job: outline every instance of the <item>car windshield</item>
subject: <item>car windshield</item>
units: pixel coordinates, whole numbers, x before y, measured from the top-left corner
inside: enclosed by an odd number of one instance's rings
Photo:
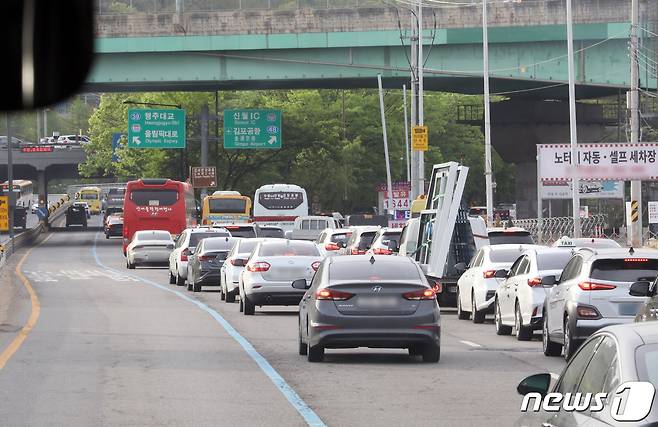
[[[499,231],[501,232],[496,231],[494,232],[489,232],[488,234],[490,245],[511,244],[534,244],[532,237],[529,232],[525,231],[517,231],[511,232]]]
[[[234,244],[234,240],[230,238],[224,237],[217,238],[213,237],[214,238],[206,238],[204,241],[204,250],[209,250],[213,251],[218,250],[230,250],[233,244]]]
[[[210,198],[209,201],[209,211],[212,213],[246,213],[246,209],[247,201],[241,198]]]
[[[169,206],[174,204],[178,199],[178,192],[175,190],[148,189],[139,189],[137,190],[133,190],[130,194],[130,198],[137,206]]]
[[[160,240],[164,241],[171,240],[171,235],[167,232],[161,231],[163,232],[153,232],[149,231],[147,232],[140,232],[136,233],[134,239],[137,240]]]
[[[369,248],[373,241],[376,234],[376,233],[377,232],[374,231],[370,232],[366,232],[362,233],[359,237],[358,248],[364,250]]]
[[[416,282],[421,280],[417,267],[412,262],[386,262],[382,261],[373,263],[370,262],[369,258],[364,258],[362,262],[350,262],[332,263],[330,268],[329,279],[333,281],[351,280],[358,281],[382,280],[401,281],[412,281]]]
[[[317,248],[314,244],[310,243],[291,241],[287,241],[285,242],[277,242],[263,243],[261,247],[258,255],[263,257],[280,256],[320,256],[319,252]]]
[[[658,344],[651,344],[639,347],[636,351],[636,364],[640,381],[646,381],[652,383],[658,390]]]
[[[226,229],[230,232],[233,237],[250,238],[256,237],[256,233],[254,227],[250,226],[243,227],[237,226],[227,226]]]
[[[251,253],[258,243],[258,241],[256,240],[243,240],[239,243],[238,252],[239,254]]]
[[[347,232],[345,233],[337,233],[332,235],[330,239],[331,242],[336,243],[346,243],[352,234],[351,232]]]
[[[396,242],[396,246],[399,246],[399,243],[401,232],[386,232],[379,240],[379,242],[380,246],[384,247],[388,247],[389,246],[389,242],[394,241]]]
[[[98,194],[96,193],[81,193],[80,198],[83,200],[97,200],[98,198]]]
[[[590,276],[593,279],[623,282],[633,282],[643,280],[654,281],[658,275],[658,259],[652,259],[636,257],[630,257],[622,259],[600,259],[595,261],[592,265]]]
[[[201,232],[191,233],[190,236],[189,247],[196,247],[199,242],[204,239],[208,237],[226,237],[230,234],[220,231],[216,232]]]
[[[538,253],[537,257],[538,265],[538,270],[542,271],[545,270],[562,270],[566,265],[571,258],[572,254],[570,250],[565,250],[555,253]]]
[[[490,261],[494,263],[512,263],[520,256],[520,252],[518,248],[498,250],[494,250],[493,247],[489,254]]]
[[[259,234],[260,237],[269,238],[282,238],[284,237],[284,233],[282,229],[274,228],[261,228],[258,234]]]

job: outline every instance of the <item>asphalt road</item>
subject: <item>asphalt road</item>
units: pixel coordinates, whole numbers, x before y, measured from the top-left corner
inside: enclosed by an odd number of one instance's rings
[[[38,225],[39,220],[36,214],[31,213],[29,209],[28,210],[26,220],[26,231]],[[63,194],[52,194],[48,196],[48,204],[56,202],[64,196]],[[3,232],[5,233],[0,234],[0,243],[4,243],[9,241],[9,236],[7,232]],[[21,228],[15,228],[15,234],[16,236],[20,234],[25,231]]]
[[[126,269],[119,239],[105,240],[103,235],[94,231],[56,232],[27,256],[21,269],[35,290],[41,303],[40,318],[26,340],[0,371],[0,424],[4,426],[47,425],[85,426],[100,425],[152,426],[259,425],[303,425],[311,423],[342,426],[367,425],[387,426],[414,425],[466,426],[473,425],[511,425],[519,416],[520,397],[515,393],[517,383],[527,375],[539,372],[559,373],[565,363],[559,358],[544,357],[538,335],[532,342],[518,342],[512,337],[496,337],[492,321],[479,325],[457,320],[454,310],[442,312],[442,358],[439,364],[426,364],[400,350],[328,350],[324,363],[312,364],[297,354],[296,307],[257,309],[255,317],[246,317],[239,313],[237,304],[222,303],[217,292],[192,293],[168,283],[166,269],[150,268]],[[28,318],[31,308],[28,295],[13,269],[22,256],[13,257],[0,278],[0,356]]]

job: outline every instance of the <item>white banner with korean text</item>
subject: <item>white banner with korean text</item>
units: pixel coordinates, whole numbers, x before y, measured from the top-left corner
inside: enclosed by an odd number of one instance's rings
[[[658,180],[658,164],[657,160],[658,148],[658,143],[642,143],[638,144],[622,143],[613,143],[609,144],[578,144],[578,179],[587,181],[608,180]],[[573,174],[570,144],[538,144],[537,148],[538,156],[538,173],[540,181],[569,181]]]
[[[580,181],[579,188],[579,192],[581,199],[624,199],[624,181],[616,181],[606,180],[604,181]],[[543,200],[556,199],[572,199],[571,181],[540,181],[540,195]]]

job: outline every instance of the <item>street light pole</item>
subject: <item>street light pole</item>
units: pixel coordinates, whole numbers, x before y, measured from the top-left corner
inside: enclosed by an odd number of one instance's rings
[[[418,40],[418,30],[417,15],[411,13],[411,37],[410,41],[411,55],[411,129],[418,124],[418,50],[417,46]],[[419,188],[419,179],[418,158],[420,151],[416,150],[411,147],[411,164],[410,168],[411,190],[411,198],[415,199],[422,194],[424,189]]]
[[[10,125],[10,113],[6,112],[5,115],[6,128],[7,146],[7,158],[8,162],[7,167],[8,195],[8,229],[10,241],[10,254],[14,254],[14,202],[13,179],[13,144]]]
[[[418,53],[417,62],[418,66],[417,70],[418,74],[418,125],[423,126],[424,124],[424,82],[423,71],[424,65],[423,42],[423,7],[422,0],[418,0]],[[417,151],[417,163],[416,167],[418,172],[418,195],[424,194],[425,190],[424,179],[424,151]]]
[[[410,181],[411,177],[410,170],[410,160],[409,137],[408,119],[407,108],[407,100],[406,85],[403,85],[403,109],[404,113],[405,145],[406,170],[407,176],[407,181]]]
[[[379,95],[380,110],[384,145],[384,150],[386,166],[388,201],[388,209],[386,209],[387,216],[391,219],[390,212],[394,212],[394,208],[392,198],[392,184],[390,166],[388,146],[387,137],[387,133],[385,115],[384,100],[381,76],[379,73],[377,76],[378,81]]]
[[[567,26],[568,60],[569,92],[570,128],[571,162],[572,203],[573,215],[573,238],[581,238],[580,209],[579,178],[578,173],[578,158],[577,135],[575,92],[574,50],[573,47],[573,29],[572,0],[566,0],[567,4]],[[538,187],[538,198],[540,196]]]
[[[490,227],[493,225],[494,212],[493,203],[492,166],[491,128],[490,109],[489,65],[488,32],[488,10],[487,6],[488,0],[482,0],[483,7],[482,11],[483,31],[483,63],[484,85],[484,122],[485,144],[485,189],[486,193],[487,223]]]
[[[639,121],[639,87],[638,46],[639,0],[632,0],[631,5],[632,9],[631,14],[631,71],[630,108],[631,144],[635,144],[639,143],[640,124]],[[634,247],[642,247],[643,242],[642,233],[642,204],[641,181],[631,181],[631,220],[630,227],[631,245]]]

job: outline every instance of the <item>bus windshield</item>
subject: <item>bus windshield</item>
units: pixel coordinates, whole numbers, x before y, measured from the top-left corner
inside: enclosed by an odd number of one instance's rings
[[[178,199],[178,193],[176,190],[162,189],[135,189],[130,194],[130,198],[137,206],[170,206],[176,203]]]
[[[80,199],[85,200],[97,200],[99,197],[98,193],[89,192],[88,192],[81,193],[80,198]]]
[[[247,208],[247,203],[246,199],[242,198],[210,198],[209,201],[209,209],[211,213],[245,213]]]

